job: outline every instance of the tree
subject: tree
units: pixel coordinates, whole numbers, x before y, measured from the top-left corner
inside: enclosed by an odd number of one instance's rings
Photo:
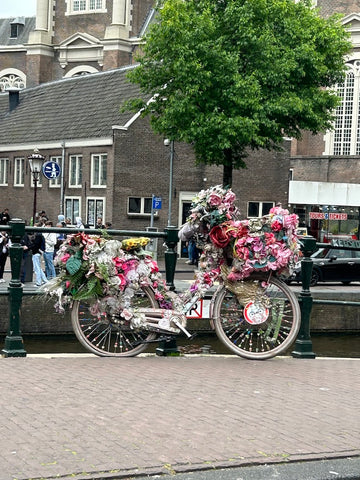
[[[223,185],[231,185],[233,168],[245,167],[245,159],[251,149],[281,149],[284,135],[300,139],[302,131],[309,130],[314,134],[331,128],[338,97],[334,93],[334,85],[344,80],[344,56],[351,47],[348,35],[337,16],[322,18],[317,11],[311,8],[310,0],[301,0],[298,4],[292,0],[166,0],[158,9],[158,20],[146,36],[138,67],[128,72],[129,81],[139,84],[142,93],[154,96],[148,104],[137,98],[126,105],[133,109],[142,108],[142,115],[149,115],[154,131],[171,139],[193,144],[197,163],[224,165]]]

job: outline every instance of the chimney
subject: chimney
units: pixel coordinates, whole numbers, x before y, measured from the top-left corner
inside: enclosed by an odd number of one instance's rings
[[[19,104],[19,93],[20,89],[16,88],[11,88],[7,90],[9,93],[9,110],[10,112],[14,110]]]

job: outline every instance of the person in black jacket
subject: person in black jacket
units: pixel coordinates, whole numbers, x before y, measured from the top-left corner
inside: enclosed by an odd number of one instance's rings
[[[30,245],[30,249],[32,253],[33,268],[35,273],[36,279],[36,286],[40,286],[48,281],[46,276],[44,272],[41,267],[41,262],[42,254],[45,249],[45,241],[44,237],[41,232],[36,232],[34,236],[32,236]],[[40,223],[38,223],[34,226],[40,227],[43,225]]]
[[[4,271],[6,262],[9,252],[10,240],[7,233],[5,231],[1,231],[3,232],[0,232],[0,283],[5,282],[3,278]]]

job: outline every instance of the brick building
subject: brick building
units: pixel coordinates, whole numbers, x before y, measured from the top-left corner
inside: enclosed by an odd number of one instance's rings
[[[170,157],[170,147],[164,145],[164,139],[153,134],[147,119],[131,113],[120,113],[120,105],[127,99],[138,94],[138,87],[126,81],[126,73],[130,66],[106,72],[64,79],[17,91],[10,90],[0,94],[0,177],[1,208],[8,207],[12,215],[29,220],[32,214],[33,182],[27,159],[36,146],[48,160],[60,163],[63,177],[49,180],[43,177],[37,189],[37,208],[46,210],[50,218],[55,220],[63,205],[65,215],[74,221],[76,216],[81,216],[84,222],[92,226],[99,215],[112,223],[115,228],[142,229],[150,225],[151,195],[162,196],[162,209],[156,215],[154,225],[161,229],[168,224]],[[281,152],[258,152],[249,162],[249,169],[234,172],[234,189],[239,197],[241,210],[246,217],[248,210],[255,216],[278,202],[287,202],[289,152],[290,142],[286,142],[288,148]],[[175,142],[173,157],[173,189],[171,223],[177,225],[182,223],[192,197],[201,189],[222,182],[222,167],[196,166],[191,146]]]
[[[154,15],[151,0],[38,0],[36,18],[0,19],[0,83],[4,88],[17,87],[24,89],[17,93],[2,92],[0,96],[0,208],[9,207],[12,214],[29,220],[32,210],[33,185],[27,158],[36,146],[46,158],[62,164],[62,178],[50,181],[43,178],[38,190],[38,207],[46,210],[53,220],[61,210],[73,220],[78,213],[87,224],[93,225],[98,214],[118,228],[142,229],[150,223],[149,207],[153,193],[163,198],[162,209],[155,218],[155,226],[162,229],[168,222],[170,148],[164,145],[164,139],[153,134],[147,121],[133,114],[120,114],[119,107],[124,100],[137,93],[136,87],[125,81],[126,70],[131,64],[142,35]],[[288,205],[300,214],[303,224],[320,239],[324,232],[350,232],[358,227],[360,196],[360,163],[359,130],[360,0],[316,0],[315,4],[325,17],[335,12],[344,14],[344,23],[352,34],[354,49],[346,60],[349,68],[348,78],[339,91],[343,98],[334,132],[316,136],[305,133],[302,141],[284,140],[284,152],[253,152],[247,161],[248,169],[234,172],[233,187],[239,198],[239,205],[243,216],[259,216],[277,202]],[[194,193],[210,185],[221,183],[222,168],[195,165],[191,146],[175,143],[171,224],[181,224]],[[324,213],[324,221],[311,220],[311,212]],[[342,220],[327,221],[329,213],[342,214]],[[13,101],[10,113],[9,95]]]
[[[342,22],[351,34],[353,46],[352,52],[345,60],[348,69],[347,78],[343,85],[338,85],[338,91],[343,103],[337,109],[334,130],[315,136],[305,132],[302,142],[292,141],[290,163],[289,203],[293,209],[298,212],[312,234],[319,239],[330,237],[334,234],[346,234],[353,233],[358,235],[360,219],[360,114],[360,0],[317,0],[316,4],[322,15],[328,16],[334,13],[339,13],[343,15]]]

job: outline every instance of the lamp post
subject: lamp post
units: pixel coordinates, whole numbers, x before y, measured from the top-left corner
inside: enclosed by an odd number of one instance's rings
[[[39,149],[35,148],[33,153],[28,158],[29,164],[33,179],[34,184],[34,188],[33,211],[33,226],[35,223],[36,208],[37,198],[37,187],[41,172],[43,163],[46,158],[40,154]]]
[[[167,226],[171,226],[171,214],[172,206],[173,184],[173,172],[174,150],[174,142],[173,140],[165,139],[164,142],[165,147],[170,145],[170,162],[169,183],[169,204],[168,217],[168,221]]]

